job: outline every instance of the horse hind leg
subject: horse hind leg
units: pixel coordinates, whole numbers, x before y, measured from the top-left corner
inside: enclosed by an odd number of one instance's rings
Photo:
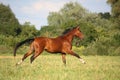
[[[16,65],[18,65],[22,63],[28,56],[32,54],[33,51],[30,51],[26,53],[23,57]]]
[[[21,60],[17,63],[15,64],[17,65],[21,64],[27,57],[33,53],[34,49],[33,48],[29,48],[31,49],[25,54]]]
[[[65,66],[66,66],[66,54],[64,53],[62,53],[62,60]]]
[[[41,50],[34,51],[36,52],[31,56],[30,61],[31,64],[35,59],[37,57],[43,52],[43,49]]]

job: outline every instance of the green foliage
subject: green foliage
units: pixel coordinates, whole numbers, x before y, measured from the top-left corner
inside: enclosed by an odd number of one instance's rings
[[[0,34],[6,35],[10,35],[15,36],[19,34],[21,32],[20,25],[18,21],[15,17],[15,16],[11,10],[9,6],[6,6],[2,4],[0,4]]]
[[[113,20],[117,26],[116,28],[120,30],[120,25],[119,27],[120,23],[120,0],[107,0],[107,3],[111,5],[112,10],[111,11],[113,19]]]
[[[104,12],[106,13],[99,13],[98,15],[102,18],[106,19],[110,19],[111,16],[109,12]]]
[[[60,28],[53,26],[43,26],[40,31],[40,36],[51,37],[56,37],[61,35],[59,34],[61,34],[63,30]]]
[[[21,30],[22,30],[20,35],[22,35],[24,37],[34,37],[38,35],[38,32],[33,24],[32,26],[30,22],[26,22],[21,26]]]
[[[87,14],[87,10],[86,10],[80,5],[76,2],[75,3],[71,2],[66,4],[65,4],[63,8],[58,12],[51,12],[48,17],[48,24],[51,26],[62,27],[63,28],[72,27],[77,25],[80,23],[78,22],[80,18],[81,19]]]
[[[112,11],[111,11],[113,16],[116,17],[120,17],[120,0],[108,0],[107,2],[111,5],[112,9]]]
[[[112,30],[109,31],[101,35],[100,34],[98,39],[97,37],[97,40],[94,42],[90,44],[89,43],[89,47],[88,45],[84,53],[87,55],[90,55],[88,54],[92,55],[91,54],[94,55],[110,55],[111,56],[120,55],[120,49],[119,51],[120,47],[120,32],[116,30],[115,31],[117,32],[115,32]]]
[[[73,52],[74,50],[77,54],[82,55],[86,55],[84,54],[83,54],[85,49],[85,47],[83,46],[78,47],[74,46],[72,48]]]
[[[0,45],[4,45],[6,47],[14,47],[16,44],[17,43],[27,38],[34,37],[38,35],[38,32],[35,28],[35,26],[30,24],[30,22],[26,22],[22,25],[20,25],[18,21],[12,11],[9,6],[6,6],[2,4],[0,4]]]
[[[50,14],[49,12],[48,20],[48,24],[51,26],[57,26],[55,27],[61,26],[59,25],[63,23],[62,22],[61,18],[62,18],[61,14],[59,14],[56,12],[51,12]]]

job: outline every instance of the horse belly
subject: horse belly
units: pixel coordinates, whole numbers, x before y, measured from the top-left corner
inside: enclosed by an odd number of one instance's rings
[[[49,43],[48,45],[47,43],[45,50],[49,52],[54,53],[61,52],[62,45],[57,43]]]

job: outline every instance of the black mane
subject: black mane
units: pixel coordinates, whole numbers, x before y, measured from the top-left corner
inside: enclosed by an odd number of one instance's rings
[[[63,35],[67,34],[68,32],[76,28],[77,27],[72,27],[74,28],[69,28],[65,30],[62,34]]]

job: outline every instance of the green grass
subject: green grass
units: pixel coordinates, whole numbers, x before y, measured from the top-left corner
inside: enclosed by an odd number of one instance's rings
[[[82,56],[87,63],[88,64],[83,64],[76,58],[72,56],[67,55],[67,64],[65,67],[62,62],[61,57],[60,55],[54,55],[50,54],[52,55],[41,55],[37,58],[36,59],[31,65],[29,62],[29,58],[28,58],[20,65],[16,67],[15,64],[15,63],[19,61],[22,56],[19,56],[19,57],[15,59],[11,57],[1,57],[0,60],[0,80],[120,80],[120,56]]]

